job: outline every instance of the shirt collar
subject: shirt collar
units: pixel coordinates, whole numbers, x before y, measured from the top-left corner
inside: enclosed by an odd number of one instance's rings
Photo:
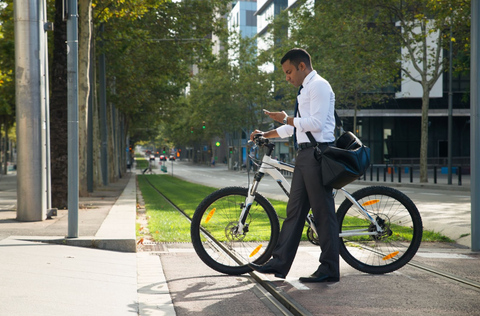
[[[302,84],[303,87],[305,87],[317,73],[316,70],[312,70],[304,79],[303,83]]]

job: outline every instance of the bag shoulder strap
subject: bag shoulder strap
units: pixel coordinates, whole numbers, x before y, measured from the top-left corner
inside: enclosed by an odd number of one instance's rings
[[[343,128],[343,126],[342,122],[339,117],[335,109],[334,111],[335,121],[337,129],[338,128]]]
[[[336,111],[337,110],[334,110],[335,122],[337,128],[339,128],[343,133],[343,126],[342,122],[339,117]],[[313,136],[310,131],[305,133],[308,137],[312,145],[316,146],[317,144],[317,142]],[[299,117],[301,117],[299,110],[298,113]]]

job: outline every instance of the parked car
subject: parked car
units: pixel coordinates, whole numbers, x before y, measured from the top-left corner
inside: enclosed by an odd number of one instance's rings
[[[176,159],[174,155],[170,155],[169,158],[170,161],[175,161]]]
[[[161,155],[160,157],[160,161],[166,161],[167,159],[165,155]]]

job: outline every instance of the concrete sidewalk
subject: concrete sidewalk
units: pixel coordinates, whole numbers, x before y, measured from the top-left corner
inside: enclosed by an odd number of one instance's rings
[[[47,315],[51,316],[78,315],[175,315],[159,257],[143,253],[136,253],[135,223],[136,219],[136,178],[134,173],[127,173],[125,177],[116,182],[97,190],[88,197],[79,199],[79,238],[66,238],[68,231],[68,210],[59,210],[56,217],[37,222],[17,222],[16,217],[16,174],[4,176],[0,179],[0,267],[2,278],[0,285],[0,315]]]

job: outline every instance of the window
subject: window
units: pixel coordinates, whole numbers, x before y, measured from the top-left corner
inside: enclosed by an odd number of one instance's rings
[[[254,16],[255,11],[253,10],[246,10],[246,26],[257,26],[257,20],[256,16]]]

